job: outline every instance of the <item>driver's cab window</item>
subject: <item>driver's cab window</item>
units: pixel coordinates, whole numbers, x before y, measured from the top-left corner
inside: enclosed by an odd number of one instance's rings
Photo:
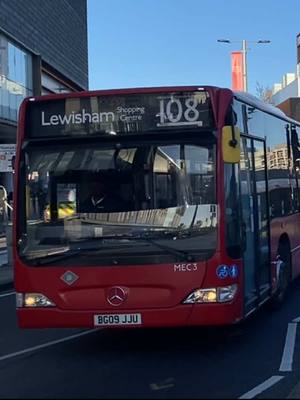
[[[185,204],[193,205],[198,204],[210,204],[214,198],[214,164],[215,162],[212,150],[194,145],[176,145],[160,147],[157,149],[154,161],[154,172],[155,178],[156,198],[158,207],[170,207],[179,206]]]

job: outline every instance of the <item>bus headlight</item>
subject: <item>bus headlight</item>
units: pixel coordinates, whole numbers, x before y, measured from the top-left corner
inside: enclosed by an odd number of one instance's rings
[[[198,289],[192,292],[183,302],[184,304],[207,303],[222,303],[231,301],[234,297],[237,291],[237,284],[233,284],[231,285],[222,287],[212,288]]]
[[[208,288],[206,289],[198,289],[192,292],[183,302],[185,304],[201,303],[205,303],[216,302],[217,300],[217,292],[216,288]]]
[[[231,285],[217,288],[218,290],[218,301],[221,302],[227,302],[232,301],[237,291],[237,284],[233,284]]]
[[[21,293],[17,293],[16,296],[16,301],[17,307],[26,307],[30,308],[39,307],[54,307],[56,303],[54,303],[44,295],[40,293],[27,293],[23,294]]]

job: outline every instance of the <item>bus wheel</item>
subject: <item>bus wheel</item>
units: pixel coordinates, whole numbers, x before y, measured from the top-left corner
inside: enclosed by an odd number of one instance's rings
[[[277,271],[278,277],[277,281],[278,283],[276,292],[273,297],[271,302],[275,309],[276,308],[280,307],[284,301],[289,283],[291,279],[291,260],[290,247],[288,241],[284,242],[280,242],[278,249]]]

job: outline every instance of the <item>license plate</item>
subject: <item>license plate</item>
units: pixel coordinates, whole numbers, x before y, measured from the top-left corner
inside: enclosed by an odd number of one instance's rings
[[[139,314],[108,314],[94,315],[94,325],[97,326],[115,326],[120,325],[124,326],[129,325],[142,325],[141,314],[137,313]]]

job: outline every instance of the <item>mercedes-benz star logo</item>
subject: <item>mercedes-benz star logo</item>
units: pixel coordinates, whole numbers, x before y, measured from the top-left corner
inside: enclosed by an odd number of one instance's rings
[[[107,301],[113,306],[118,306],[122,304],[126,299],[127,298],[127,294],[125,290],[123,288],[119,287],[113,287],[109,289],[107,297]]]

